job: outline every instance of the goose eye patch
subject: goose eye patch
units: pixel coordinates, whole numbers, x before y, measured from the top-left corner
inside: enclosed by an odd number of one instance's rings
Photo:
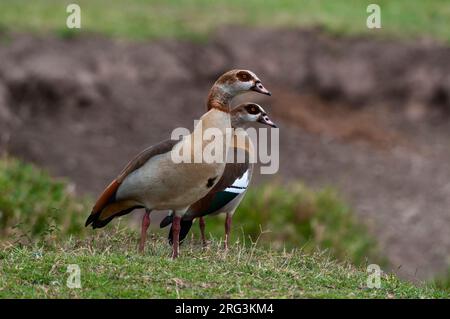
[[[238,75],[236,75],[239,81],[246,82],[251,80],[251,76],[248,72],[242,71],[241,71],[236,74]]]
[[[248,113],[251,114],[258,114],[260,112],[258,108],[253,105],[248,106],[246,108]]]

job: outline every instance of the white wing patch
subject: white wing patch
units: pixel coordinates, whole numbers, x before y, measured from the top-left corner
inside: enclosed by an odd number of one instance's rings
[[[239,194],[245,192],[249,184],[250,180],[249,179],[249,170],[247,170],[242,176],[234,181],[233,184],[225,189],[226,192],[230,192]]]

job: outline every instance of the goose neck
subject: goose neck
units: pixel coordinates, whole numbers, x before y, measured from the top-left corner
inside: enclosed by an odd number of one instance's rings
[[[214,85],[211,89],[208,96],[207,107],[208,110],[215,109],[217,109],[221,111],[229,113],[230,111],[230,104],[231,100],[234,96],[234,95],[228,92],[218,85]]]

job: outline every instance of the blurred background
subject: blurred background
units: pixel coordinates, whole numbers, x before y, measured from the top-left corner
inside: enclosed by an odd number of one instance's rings
[[[189,127],[205,110],[205,99],[210,86],[221,73],[234,67],[253,70],[273,94],[271,98],[248,94],[239,100],[260,102],[280,128],[280,171],[277,175],[254,176],[253,187],[234,218],[233,237],[243,241],[256,240],[275,248],[328,249],[334,256],[361,264],[375,261],[406,278],[416,280],[445,277],[450,261],[450,15],[450,1],[375,1],[381,8],[381,29],[367,29],[367,6],[374,1],[246,0],[209,1],[81,0],[75,1],[43,0],[2,0],[0,9],[0,236],[13,244],[39,237],[54,226],[64,234],[84,236],[93,231],[84,229],[83,224],[95,197],[136,153],[146,147],[168,137],[174,127]],[[68,29],[66,7],[74,1],[81,7],[81,29]],[[207,230],[215,237],[223,236],[222,219],[206,218]],[[195,224],[192,241],[199,241]]]

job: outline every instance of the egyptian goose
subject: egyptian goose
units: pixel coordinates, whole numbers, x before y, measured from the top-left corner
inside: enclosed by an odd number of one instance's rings
[[[241,133],[244,138],[240,144],[235,142],[230,148],[229,155],[234,157],[227,162],[224,172],[221,178],[205,197],[190,206],[181,221],[181,227],[179,237],[179,241],[183,241],[190,229],[195,218],[199,218],[199,224],[201,232],[202,243],[206,247],[205,227],[204,216],[226,213],[224,249],[228,249],[229,238],[230,234],[232,217],[236,209],[244,197],[252,177],[253,165],[250,161],[250,152],[253,152],[253,145],[247,134],[244,130],[236,131]],[[262,107],[257,104],[251,103],[246,103],[238,106],[230,112],[232,128],[245,128],[253,122],[258,122],[272,127],[276,127]],[[160,228],[166,227],[172,222],[173,216],[169,215],[160,222]],[[244,158],[245,162],[241,163],[237,162],[239,149],[245,152]],[[173,226],[169,232],[169,241],[172,245],[173,233]]]
[[[141,238],[138,251],[143,252],[146,239],[147,230],[150,224],[150,211],[155,210],[171,210],[173,214],[173,234],[172,257],[177,258],[179,251],[179,240],[180,220],[190,205],[206,195],[210,190],[217,183],[225,168],[225,161],[208,163],[204,161],[191,163],[176,163],[173,159],[173,152],[186,149],[191,157],[196,157],[207,145],[205,141],[201,141],[200,149],[195,147],[195,136],[203,136],[204,131],[210,128],[218,129],[225,136],[227,130],[231,128],[230,113],[230,102],[236,96],[243,93],[253,91],[268,95],[271,95],[254,73],[247,70],[232,70],[220,76],[210,90],[207,101],[208,112],[203,115],[191,134],[179,140],[166,140],[148,148],[135,157],[123,170],[106,188],[96,202],[84,226],[92,225],[93,229],[103,227],[110,222],[113,218],[127,214],[138,208],[145,208],[141,229]],[[224,147],[226,159],[229,144],[225,144]]]

